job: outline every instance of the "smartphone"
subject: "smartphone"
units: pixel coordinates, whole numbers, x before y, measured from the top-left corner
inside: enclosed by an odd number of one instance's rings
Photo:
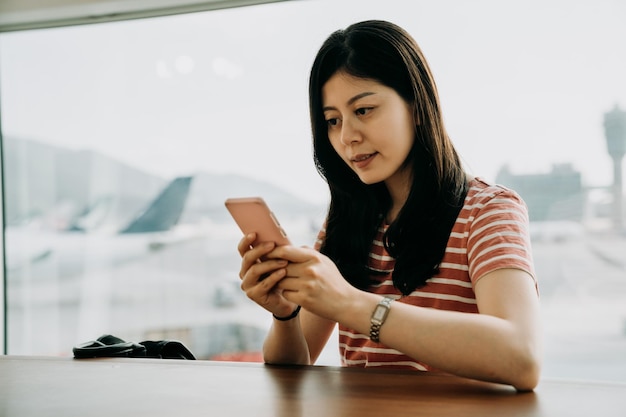
[[[254,246],[260,243],[270,241],[275,242],[277,246],[290,244],[290,241],[274,214],[262,197],[244,197],[240,198],[228,198],[225,202],[226,207],[244,235],[253,232],[257,233],[257,239],[251,244]]]

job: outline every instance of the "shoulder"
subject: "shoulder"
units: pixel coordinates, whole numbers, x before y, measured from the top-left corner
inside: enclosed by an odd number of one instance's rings
[[[466,198],[466,202],[484,203],[488,203],[495,199],[499,199],[510,200],[511,202],[525,205],[523,200],[519,194],[514,190],[499,184],[491,183],[479,177],[475,177],[470,181],[468,193]]]
[[[497,269],[508,268],[520,269],[527,272],[535,278],[529,232],[529,219],[526,205],[517,192],[504,186],[491,184],[480,178],[475,178],[470,183],[470,188],[461,215],[464,221],[459,221],[459,230],[466,238],[469,272],[473,282],[490,272]]]
[[[480,213],[493,212],[493,214],[521,216],[527,219],[528,215],[527,207],[521,196],[514,190],[498,184],[492,184],[479,177],[470,180],[468,193],[466,197],[464,206],[462,210],[466,216],[477,217]]]
[[[480,178],[475,178],[470,181],[470,188],[466,197],[464,205],[457,220],[457,231],[466,233],[470,240],[480,239],[488,234],[499,233],[509,233],[513,231],[525,236],[529,234],[529,218],[526,204],[517,192],[501,185],[492,184]]]

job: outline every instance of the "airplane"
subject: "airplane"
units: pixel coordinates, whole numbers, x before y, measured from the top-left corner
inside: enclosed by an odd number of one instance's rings
[[[199,236],[200,229],[178,224],[188,196],[193,177],[187,176],[173,179],[149,205],[134,217],[127,225],[112,233],[102,232],[88,226],[90,216],[102,217],[102,206],[108,204],[106,198],[98,202],[76,219],[63,231],[53,232],[33,229],[23,226],[8,226],[5,231],[6,262],[8,275],[45,261],[52,261],[56,263],[56,270],[59,276],[75,275],[86,269],[110,267],[144,256],[170,245],[190,240]]]

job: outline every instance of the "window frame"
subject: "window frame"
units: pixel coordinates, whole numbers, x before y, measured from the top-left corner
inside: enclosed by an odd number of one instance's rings
[[[69,26],[146,18],[239,7],[294,0],[145,0],[137,0],[121,2],[113,2],[105,0],[21,0],[17,1],[0,2],[0,33],[6,32]]]

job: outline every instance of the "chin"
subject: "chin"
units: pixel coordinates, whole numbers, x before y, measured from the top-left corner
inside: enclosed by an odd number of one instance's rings
[[[359,180],[360,178],[361,182],[367,185],[372,185],[378,183],[380,183],[382,180],[380,178],[376,178],[371,176],[359,175]]]

